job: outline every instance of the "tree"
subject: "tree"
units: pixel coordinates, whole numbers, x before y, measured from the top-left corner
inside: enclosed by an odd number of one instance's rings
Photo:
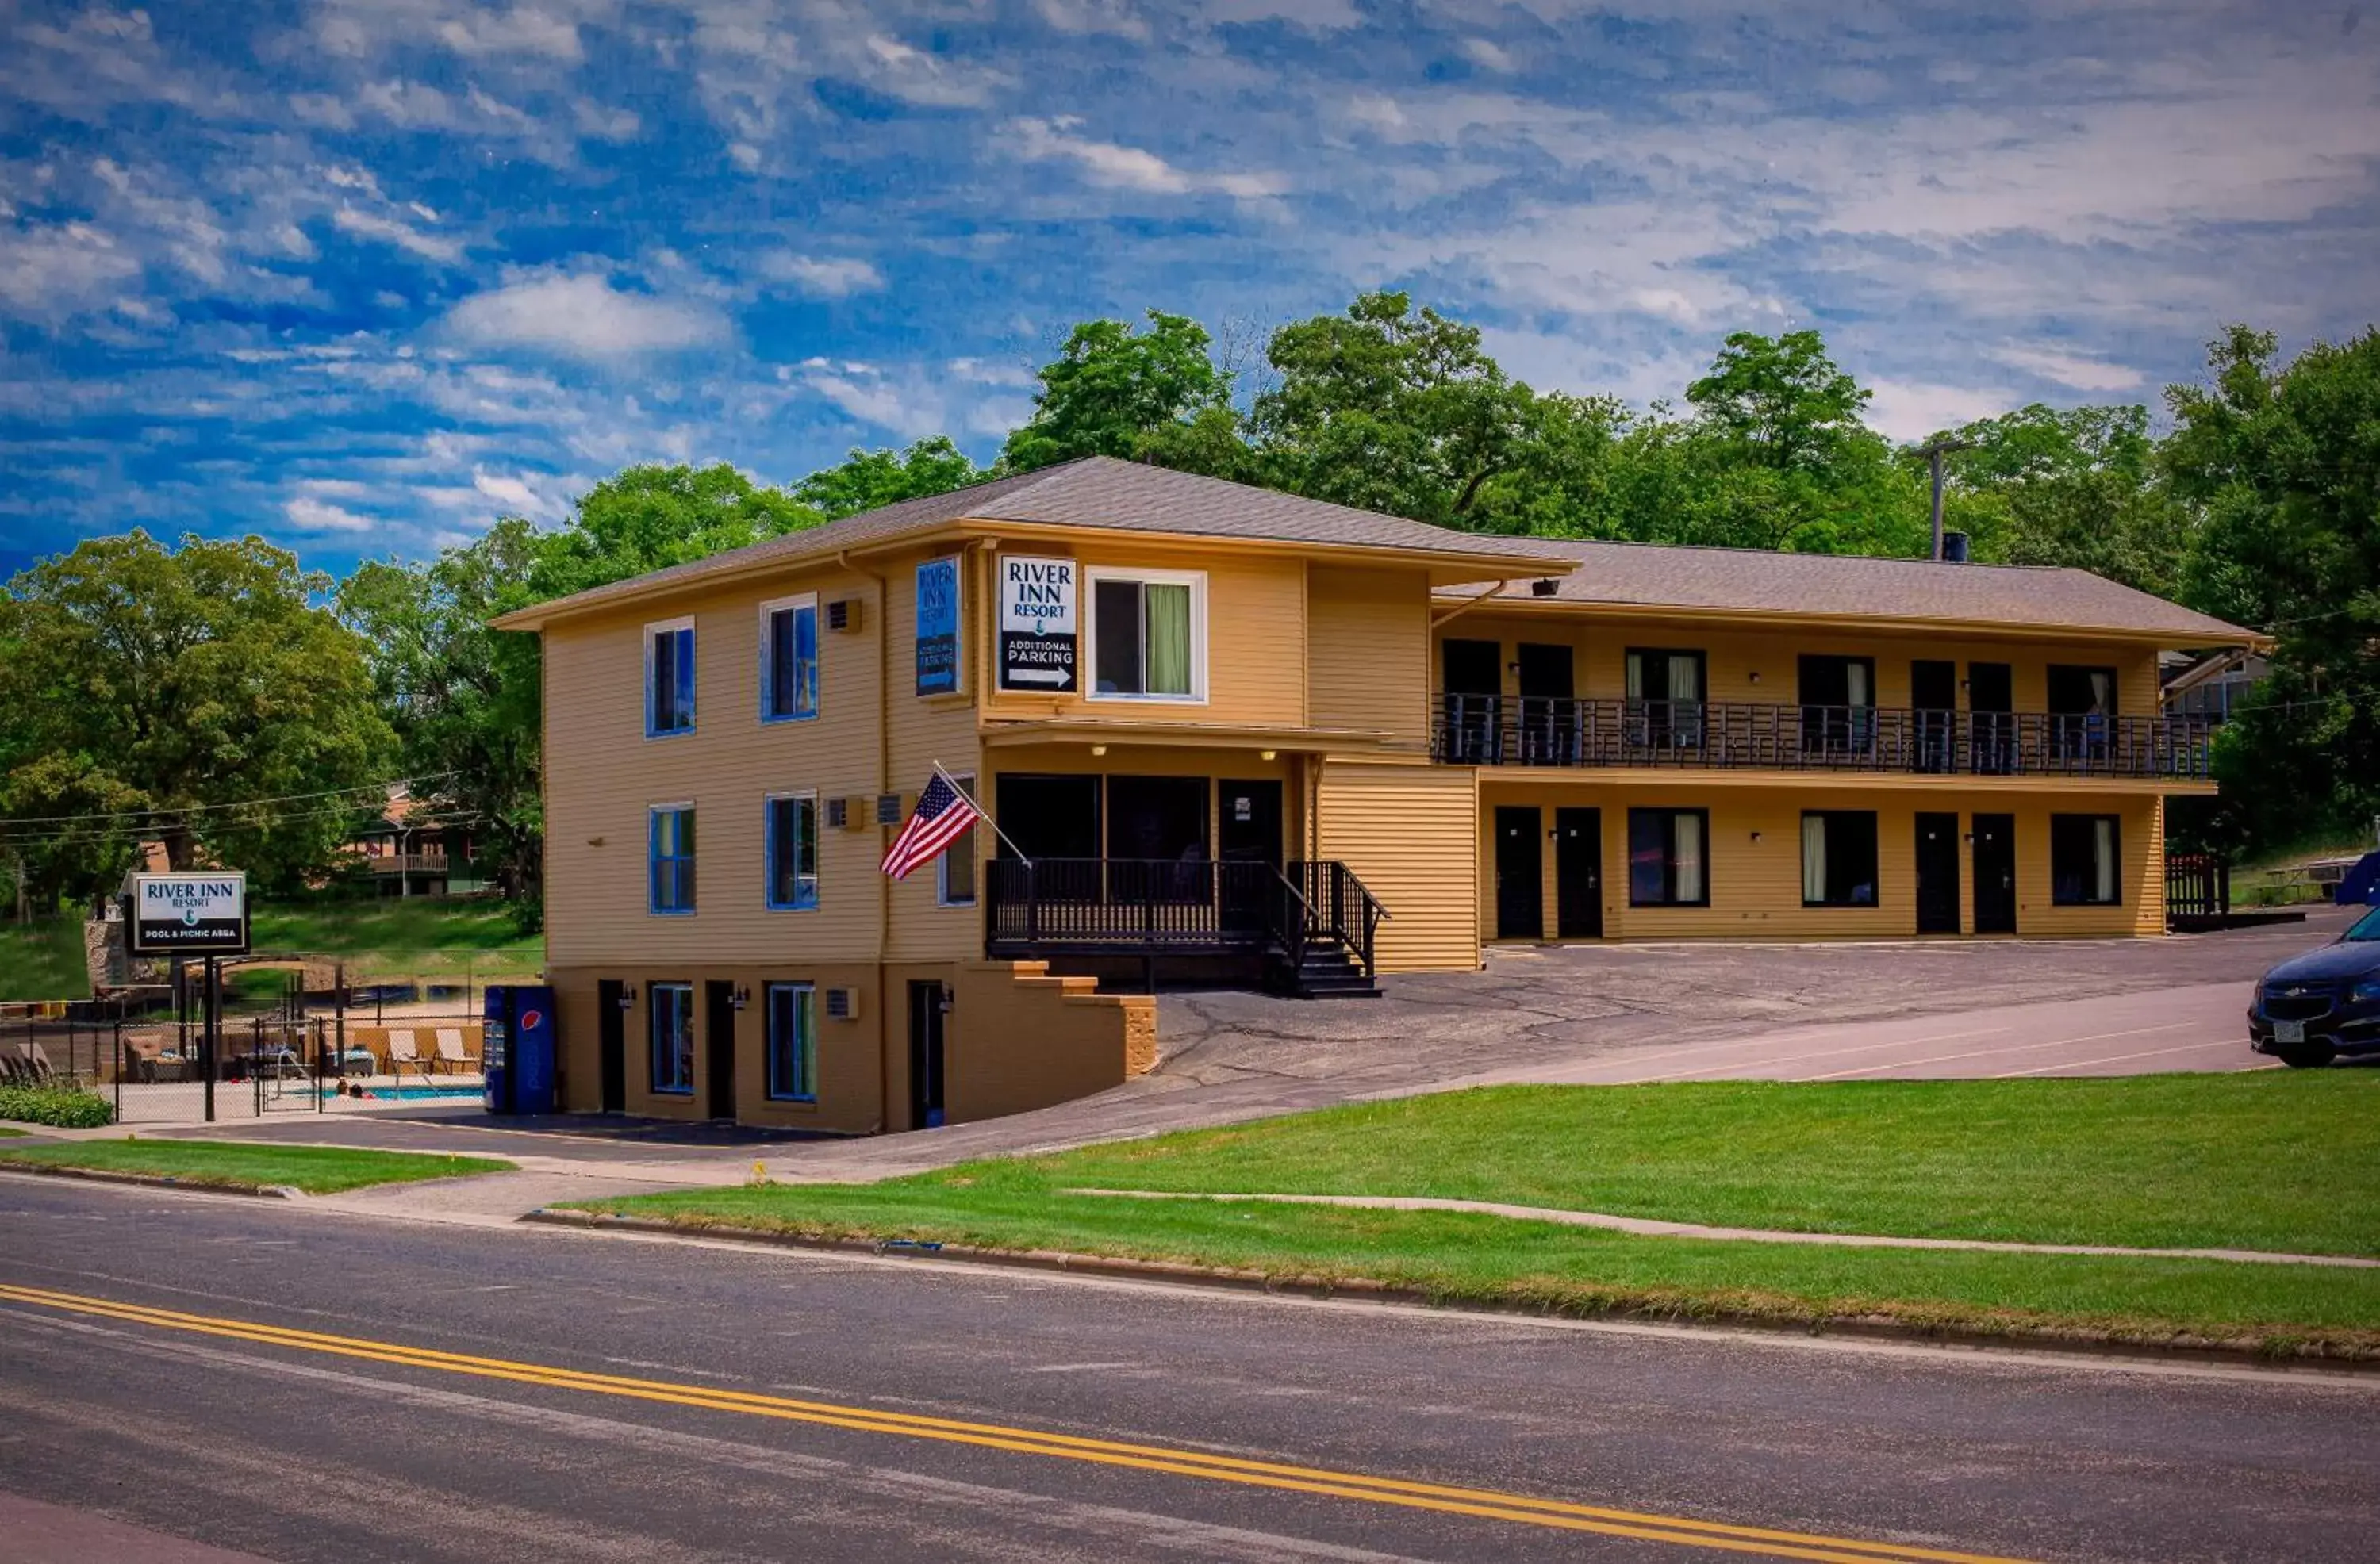
[[[360,564],[337,590],[337,611],[368,645],[379,700],[398,737],[407,774],[438,777],[434,796],[458,815],[469,831],[480,866],[505,895],[534,908],[541,867],[542,816],[539,775],[540,735],[534,647],[530,639],[492,630],[489,620],[529,600],[529,577],[543,539],[520,518],[504,517],[473,543],[449,548],[424,566],[384,561]]]
[[[24,823],[6,834],[23,848],[47,895],[87,896],[109,888],[141,838],[161,838],[176,870],[211,861],[249,869],[263,882],[285,882],[323,867],[364,809],[369,785],[388,777],[396,746],[376,709],[362,644],[314,600],[329,578],[302,571],[295,556],[252,537],[235,542],[186,538],[174,552],[138,531],[92,540],[16,576],[0,611],[0,813]]]
[[[2357,833],[2380,808],[2380,329],[2341,345],[2315,343],[2281,369],[2275,336],[2235,325],[2209,346],[2211,385],[2172,387],[2166,399],[2177,423],[2162,455],[2177,491],[2204,513],[2184,576],[2192,605],[2269,632],[2277,641],[2271,674],[2248,709],[2226,732],[2216,752],[2223,829],[2251,847],[2281,847],[2324,834]]]
[[[1519,467],[1532,430],[1533,395],[1525,385],[1512,382],[1481,346],[1480,332],[1425,307],[1416,313],[1404,293],[1379,292],[1360,296],[1342,316],[1318,316],[1283,327],[1271,339],[1267,357],[1280,384],[1257,398],[1251,416],[1261,469],[1273,485],[1299,494],[1450,526],[1476,526],[1479,498],[1489,482]]]
[[[1074,326],[1058,358],[1040,370],[1034,414],[1005,443],[1001,466],[1018,473],[1091,455],[1159,461],[1230,458],[1230,452],[1215,450],[1216,435],[1230,420],[1231,378],[1211,359],[1209,333],[1196,321],[1149,309],[1146,331],[1111,319],[1083,321]]]
[[[942,493],[975,483],[987,477],[947,436],[937,435],[913,443],[905,451],[853,449],[840,466],[815,471],[794,487],[793,497],[830,520],[909,499]]]
[[[820,513],[781,491],[759,486],[733,467],[722,462],[708,467],[633,466],[601,482],[577,503],[571,522],[537,550],[528,585],[535,600],[558,597],[749,544],[820,523]]]
[[[1871,394],[1830,359],[1819,332],[1802,331],[1773,339],[1746,332],[1727,336],[1710,373],[1690,383],[1685,396],[1708,427],[1730,442],[1750,464],[1782,472],[1828,473],[1840,459],[1845,446],[1873,437],[1861,419]]]
[[[1971,447],[1947,456],[1949,524],[1972,534],[1977,558],[1997,563],[2076,566],[2168,598],[2178,594],[2195,525],[2194,516],[2164,479],[2144,406],[2086,406],[2063,410],[2034,404],[1998,418],[1971,422],[1954,432]],[[1902,452],[1902,466],[1912,478],[1923,477],[1925,460],[1911,451]]]

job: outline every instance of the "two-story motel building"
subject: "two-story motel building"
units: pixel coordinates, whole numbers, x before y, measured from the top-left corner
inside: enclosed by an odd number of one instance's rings
[[[1017,1111],[1112,1085],[1154,1060],[1154,1007],[1135,977],[1204,976],[1312,994],[1366,993],[1376,974],[1476,967],[1488,940],[2155,935],[2163,931],[2163,797],[2207,791],[2208,721],[2158,711],[2160,651],[2255,644],[2253,634],[2082,572],[1479,536],[1098,457],[896,505],[522,611],[499,624],[544,637],[548,972],[557,989],[565,1106],[866,1134]],[[977,795],[994,822],[905,882],[881,876],[878,860],[937,765]]]

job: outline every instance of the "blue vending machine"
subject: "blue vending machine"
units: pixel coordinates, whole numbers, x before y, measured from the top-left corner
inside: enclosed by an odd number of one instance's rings
[[[553,990],[548,986],[490,985],[485,991],[482,1053],[487,1111],[504,1115],[541,1115],[554,1112],[556,1105],[555,1037],[553,1015]]]

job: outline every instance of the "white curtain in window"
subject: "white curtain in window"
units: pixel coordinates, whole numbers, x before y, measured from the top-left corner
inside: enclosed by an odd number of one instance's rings
[[[2113,671],[2095,670],[2089,674],[2093,713],[2112,714],[2115,708]]]
[[[2094,844],[2095,899],[2104,903],[2113,903],[2118,900],[2117,888],[2118,869],[2116,842],[2116,820],[2103,818],[2094,821]]]
[[[1668,694],[1670,700],[1680,702],[1694,702],[1701,698],[1698,674],[1700,666],[1692,657],[1672,657],[1669,663]]]
[[[1705,900],[1705,868],[1702,816],[1681,812],[1673,818],[1676,899],[1681,903],[1696,903]]]
[[[1631,652],[1626,655],[1626,697],[1631,700],[1640,700],[1645,697],[1644,661],[1642,654]]]
[[[1866,708],[1872,703],[1869,686],[1870,671],[1866,664],[1855,661],[1847,664],[1847,704],[1853,708]]]
[[[1802,835],[1803,855],[1803,895],[1804,903],[1816,903],[1826,901],[1828,889],[1825,818],[1817,815],[1804,815],[1803,821]]]

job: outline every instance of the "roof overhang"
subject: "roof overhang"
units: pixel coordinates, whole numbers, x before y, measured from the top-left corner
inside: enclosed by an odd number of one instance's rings
[[[1058,743],[1075,743],[1132,746],[1272,750],[1295,753],[1332,753],[1381,748],[1396,737],[1388,731],[1233,724],[1089,717],[986,721],[981,730],[981,743],[988,748]]]
[[[1577,567],[1570,562],[1520,553],[1422,549],[960,516],[864,545],[791,552],[662,579],[634,578],[509,612],[489,622],[497,630],[539,631],[554,623],[720,588],[737,583],[955,544],[1021,542],[1069,547],[1122,545],[1156,551],[1209,552],[1320,560],[1335,564],[1424,570],[1432,588],[1561,576]]]
[[[1575,598],[1492,595],[1486,597],[1443,592],[1435,595],[1441,605],[1462,605],[1471,613],[1507,613],[1654,621],[1697,620],[1751,628],[1792,628],[1873,633],[1880,629],[1979,639],[2113,640],[2159,648],[2270,649],[2271,638],[2230,626],[2203,631],[2131,627],[2027,624],[1883,613],[1844,614],[1803,613],[1707,606],[1586,600]]]

